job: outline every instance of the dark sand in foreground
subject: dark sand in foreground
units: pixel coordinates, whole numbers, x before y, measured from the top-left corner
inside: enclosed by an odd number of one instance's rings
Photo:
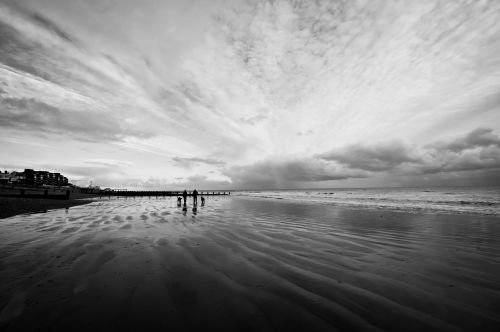
[[[54,199],[24,198],[0,197],[0,219],[14,216],[20,214],[42,212],[46,212],[47,210],[67,208],[79,205],[87,204],[91,201],[79,199],[62,200]]]
[[[416,331],[498,331],[500,327],[500,245],[500,224],[498,218],[458,215],[412,214],[374,210],[360,210],[232,197],[207,199],[207,206],[184,210],[175,206],[175,198],[157,199],[111,199],[42,214],[24,215],[0,220],[0,331],[207,331]]]

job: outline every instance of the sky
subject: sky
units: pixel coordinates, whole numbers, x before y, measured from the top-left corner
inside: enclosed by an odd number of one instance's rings
[[[61,172],[74,184],[118,188],[177,189],[255,189],[477,185],[500,185],[500,1],[424,0],[377,1],[217,0],[0,0],[0,170],[20,170],[28,168]]]

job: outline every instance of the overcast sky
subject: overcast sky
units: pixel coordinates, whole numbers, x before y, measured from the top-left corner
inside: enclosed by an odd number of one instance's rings
[[[120,188],[266,188],[461,185],[500,184],[500,1],[412,1],[345,1],[71,0],[0,0],[0,169],[19,170],[26,168],[60,171],[79,185],[95,184]]]

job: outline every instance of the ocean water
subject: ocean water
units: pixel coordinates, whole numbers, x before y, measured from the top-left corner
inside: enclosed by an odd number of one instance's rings
[[[237,195],[258,198],[284,200],[298,202],[376,209],[402,210],[408,212],[426,212],[457,213],[500,216],[500,187],[444,187],[442,188],[381,188],[359,189],[324,189],[294,190],[260,191],[242,191],[233,193]]]

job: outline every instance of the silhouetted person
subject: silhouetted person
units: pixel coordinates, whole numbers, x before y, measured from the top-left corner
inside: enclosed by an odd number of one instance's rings
[[[177,206],[181,206],[182,202],[182,199],[179,195],[177,198]]]
[[[203,197],[201,197],[201,205],[204,206],[205,204],[205,198]]]
[[[198,193],[196,189],[194,189],[193,194],[193,201],[194,205],[197,205],[197,199]]]
[[[184,190],[182,196],[183,196],[184,204],[185,206],[186,204],[187,196],[188,196],[187,192],[188,191]]]

